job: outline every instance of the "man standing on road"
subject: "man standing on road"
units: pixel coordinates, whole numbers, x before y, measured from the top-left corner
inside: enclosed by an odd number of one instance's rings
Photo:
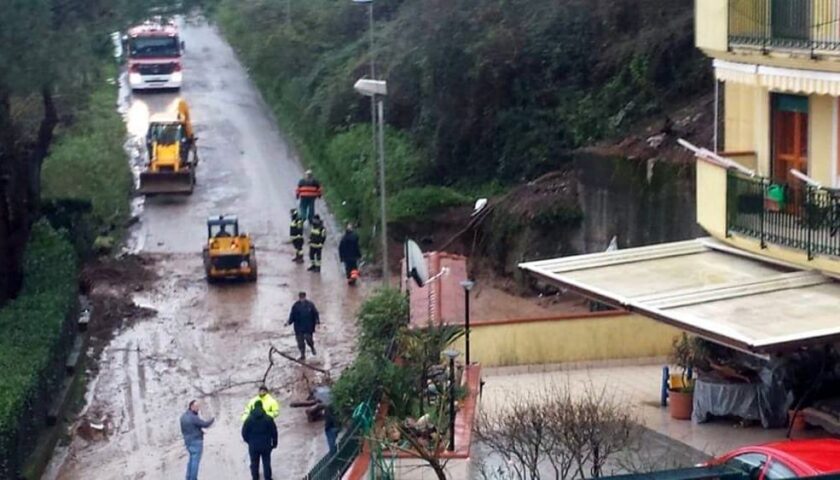
[[[358,235],[354,231],[353,224],[348,224],[339,245],[339,254],[341,262],[344,264],[346,276],[349,285],[354,285],[359,277],[358,264],[361,254]]]
[[[295,255],[293,259],[294,262],[299,263],[304,262],[303,252],[304,244],[304,221],[301,216],[299,211],[296,209],[291,210],[290,229],[290,235],[295,252]]]
[[[315,215],[312,221],[311,226],[309,242],[310,242],[310,257],[311,265],[308,270],[320,273],[323,247],[326,239],[326,229],[319,215]]]
[[[180,426],[185,445],[189,455],[187,470],[186,475],[186,480],[197,480],[199,467],[200,462],[203,450],[203,439],[204,433],[203,429],[208,428],[214,423],[214,417],[206,421],[201,419],[199,415],[200,407],[197,400],[193,400],[189,402],[188,409],[180,418]]]
[[[280,410],[280,406],[276,399],[273,398],[266,385],[259,385],[258,395],[253,398],[249,401],[241,418],[243,422],[246,420],[254,408],[256,403],[261,403],[263,411],[273,419],[279,415]]]
[[[311,301],[307,300],[305,292],[300,292],[298,301],[292,307],[287,325],[293,325],[297,344],[300,354],[298,360],[305,361],[306,357],[306,344],[311,348],[312,355],[316,355],[313,336],[316,327],[320,322],[319,313],[316,307]]]
[[[322,189],[318,180],[314,178],[311,170],[307,170],[304,177],[299,182],[296,192],[296,196],[300,201],[300,214],[302,219],[311,223],[315,214],[315,206],[316,200],[322,196]]]
[[[272,474],[270,454],[273,449],[277,447],[278,441],[278,433],[274,419],[265,412],[261,401],[257,401],[243,425],[241,433],[243,439],[248,445],[252,480],[259,480],[259,465],[262,460],[264,480],[272,480]]]

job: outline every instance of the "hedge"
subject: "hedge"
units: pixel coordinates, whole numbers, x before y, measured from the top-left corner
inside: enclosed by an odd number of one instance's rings
[[[67,230],[80,254],[85,255],[91,250],[95,238],[100,235],[119,237],[130,214],[130,201],[133,182],[129,163],[123,146],[126,138],[125,124],[114,106],[114,99],[117,93],[117,86],[101,81],[90,94],[71,125],[61,132],[49,155],[45,160],[42,171],[42,212],[50,221],[53,227],[62,230]]]
[[[45,220],[34,224],[24,260],[24,284],[18,297],[0,310],[0,478],[17,478],[26,455],[34,448],[38,430],[43,427],[51,400],[64,378],[64,361],[72,345],[73,317],[77,303],[77,260],[73,247],[64,236],[55,231]]]

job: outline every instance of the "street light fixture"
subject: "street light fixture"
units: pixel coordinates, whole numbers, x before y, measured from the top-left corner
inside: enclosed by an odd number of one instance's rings
[[[375,44],[374,29],[373,0],[352,0],[354,4],[368,4],[369,27],[370,47],[369,55],[370,79],[376,80],[375,61]],[[372,151],[376,152],[377,146],[376,109],[375,98],[371,95],[371,121]]]
[[[468,369],[471,364],[470,361],[470,292],[476,283],[470,279],[459,282],[464,290],[465,304],[465,347],[466,365]]]
[[[442,352],[443,355],[449,358],[449,367],[450,373],[448,394],[449,392],[449,440],[448,451],[454,451],[455,445],[455,374],[455,358],[460,354],[456,351],[451,349]]]
[[[385,168],[384,125],[384,97],[387,96],[387,82],[381,80],[365,79],[358,79],[353,88],[362,95],[371,97],[377,108],[378,116],[379,179],[380,195],[381,237],[382,244],[383,278],[383,282],[386,287],[389,287],[388,257],[387,230],[386,203]]]

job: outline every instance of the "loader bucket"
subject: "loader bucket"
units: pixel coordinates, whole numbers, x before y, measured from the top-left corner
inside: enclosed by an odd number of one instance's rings
[[[140,182],[139,193],[146,195],[167,194],[192,194],[194,185],[194,179],[192,171],[188,170],[184,170],[179,172],[144,172],[140,174]]]

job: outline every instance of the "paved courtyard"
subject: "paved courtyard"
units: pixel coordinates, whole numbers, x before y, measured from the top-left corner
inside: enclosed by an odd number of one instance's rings
[[[759,426],[745,428],[737,426],[734,420],[719,420],[702,424],[670,419],[668,409],[659,406],[662,364],[653,363],[645,365],[627,365],[596,367],[569,367],[552,371],[537,372],[527,368],[489,369],[483,373],[485,383],[481,409],[489,412],[516,398],[525,399],[534,398],[547,388],[567,388],[575,395],[602,393],[619,404],[626,406],[641,425],[662,436],[651,436],[657,439],[671,439],[705,455],[714,456],[742,446],[784,439],[787,429],[764,429]],[[798,436],[822,436],[826,433],[818,429],[806,431]]]

